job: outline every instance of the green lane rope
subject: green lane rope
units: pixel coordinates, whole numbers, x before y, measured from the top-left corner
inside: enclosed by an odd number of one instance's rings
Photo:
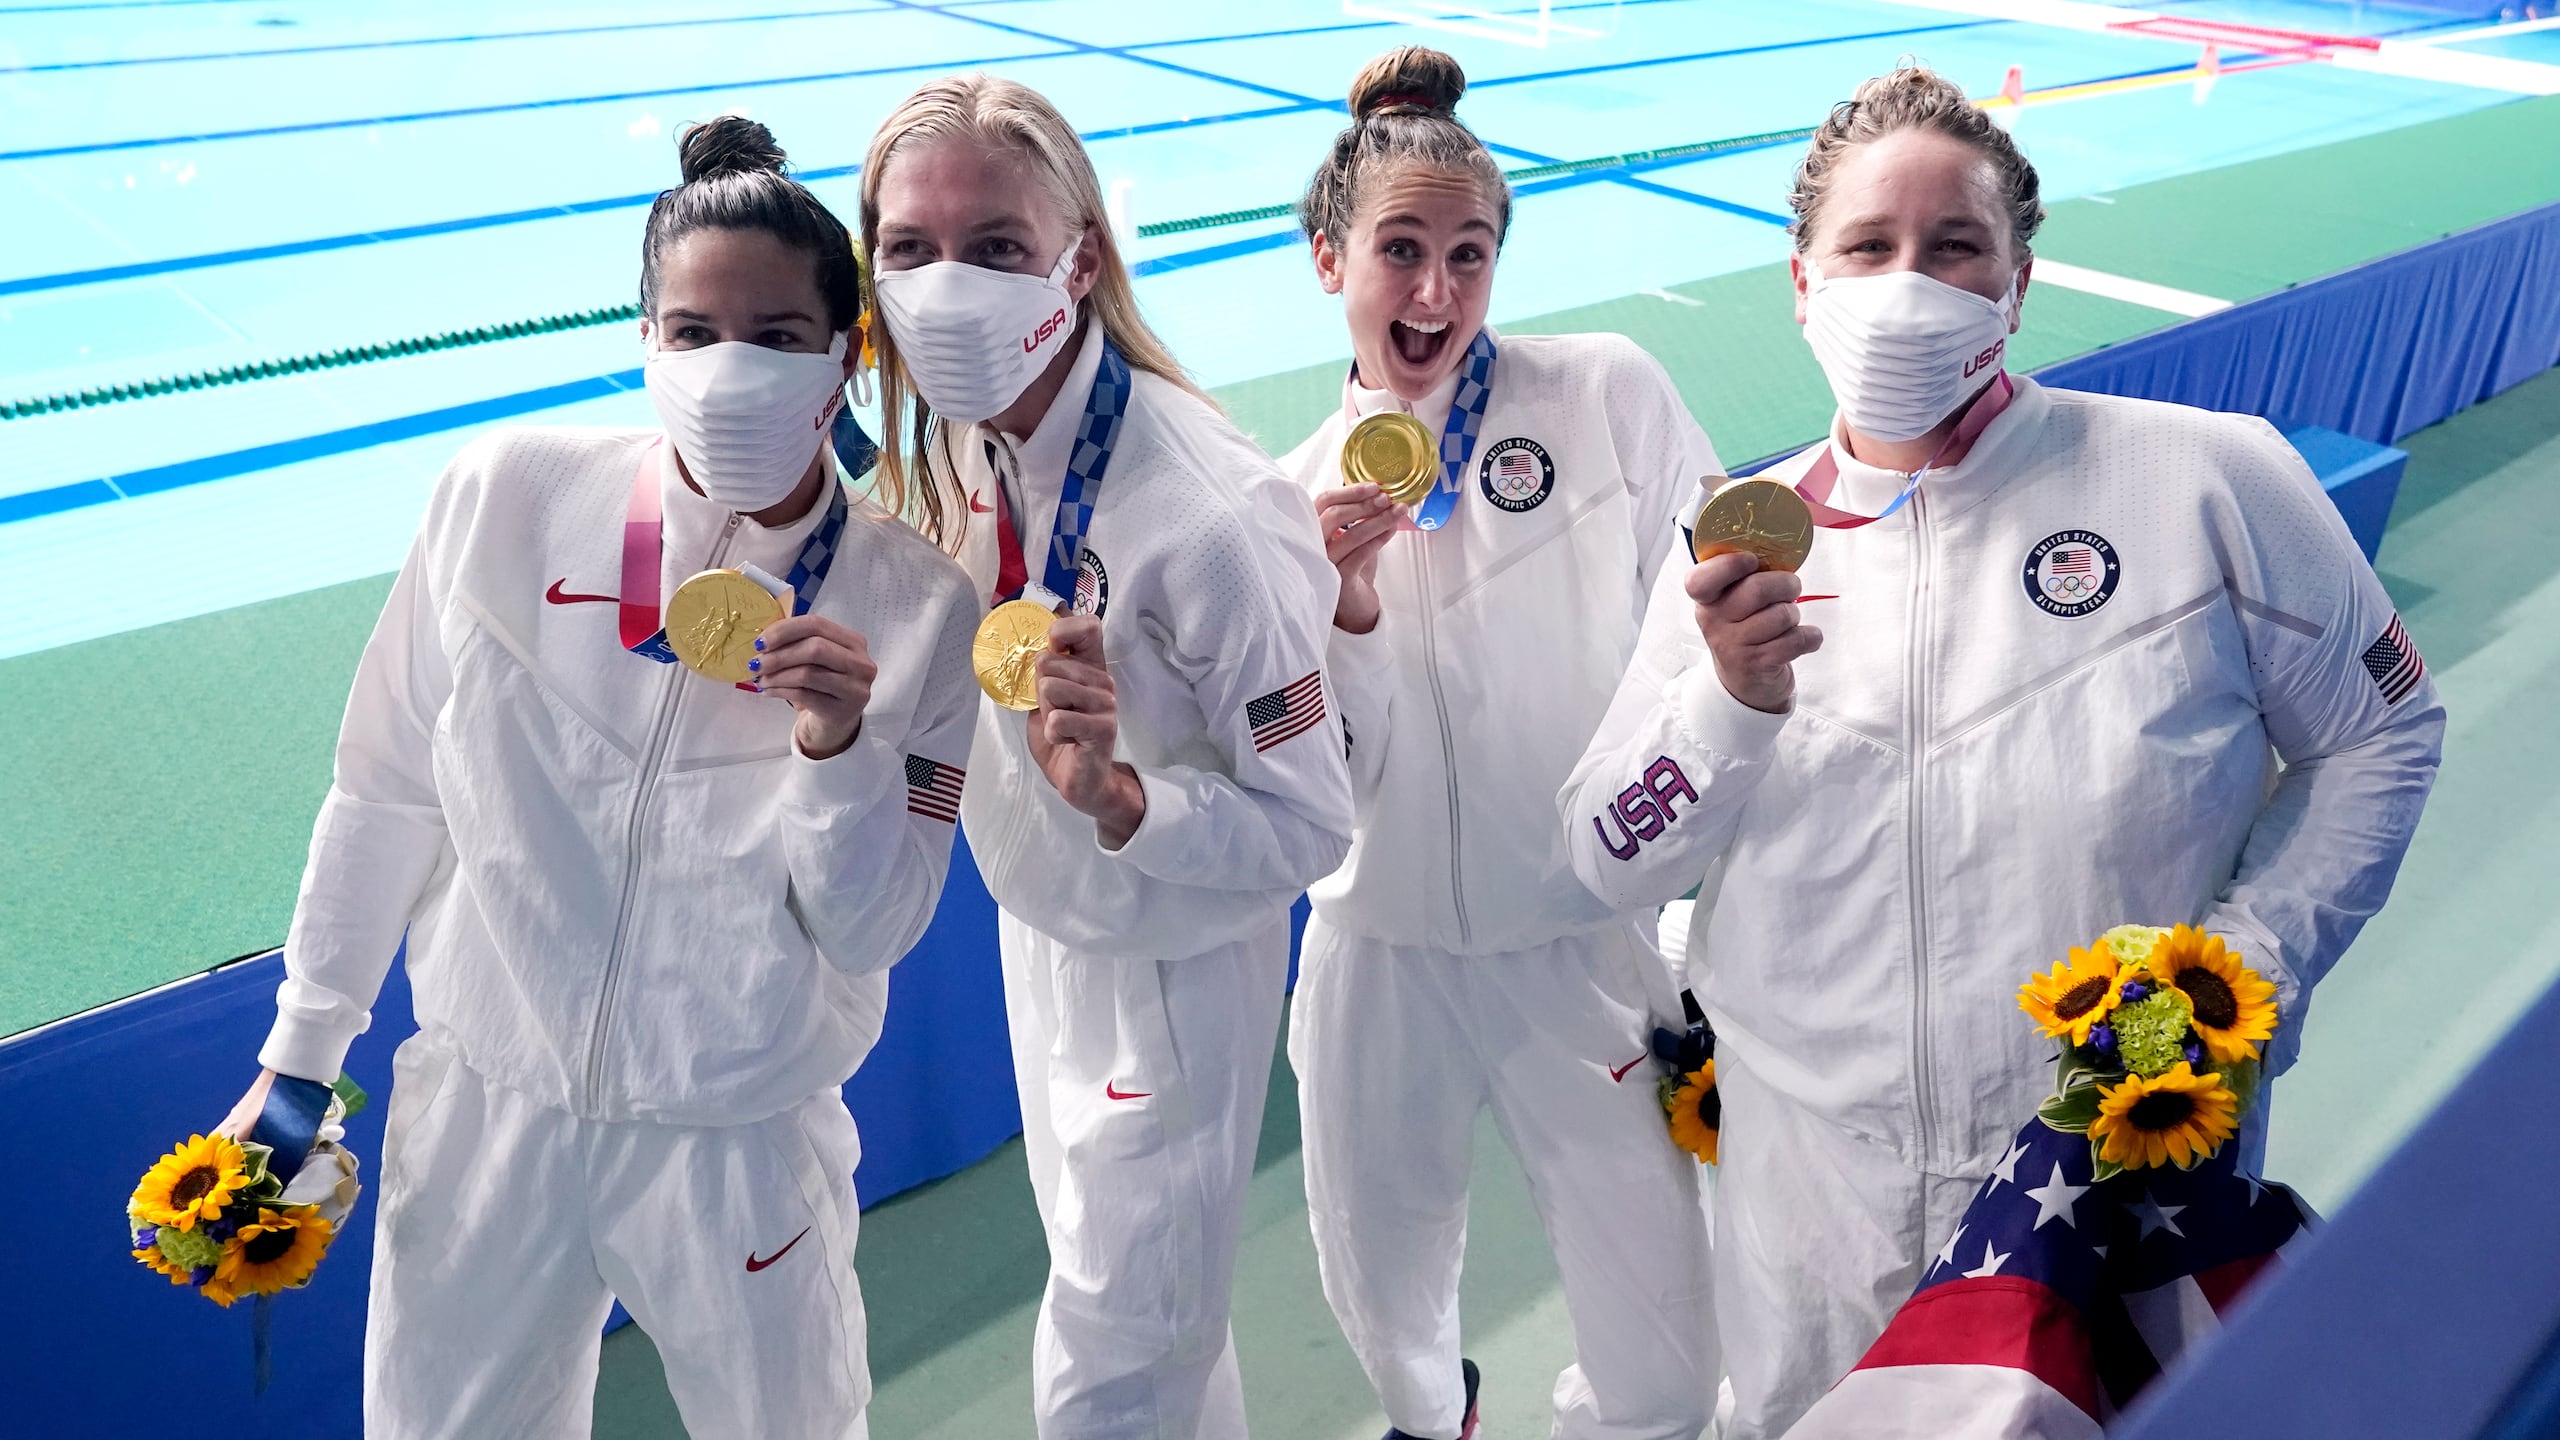
[[[303,374],[640,319],[639,306],[626,304],[233,366],[150,380],[0,403],[0,422],[278,377]],[[1631,167],[1798,142],[1813,135],[1813,126],[1514,169],[1504,173],[1509,181],[1521,183],[1610,168]],[[1283,218],[1294,214],[1295,204],[1276,204],[1138,226],[1139,237],[1152,238]]]
[[[638,320],[640,308],[633,304],[504,323],[228,367],[82,391],[0,403],[0,422],[283,376],[318,372],[395,358],[422,355],[500,341]]]

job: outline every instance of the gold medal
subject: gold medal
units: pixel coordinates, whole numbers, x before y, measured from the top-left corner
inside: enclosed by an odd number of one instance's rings
[[[1774,481],[1751,479],[1729,484],[1712,495],[1702,506],[1691,532],[1693,558],[1702,562],[1717,555],[1740,551],[1758,556],[1764,569],[1791,572],[1799,570],[1811,552],[1814,528],[1808,506],[1792,487]]]
[[[677,588],[665,607],[664,624],[667,642],[685,666],[708,678],[735,684],[751,680],[748,662],[755,657],[754,642],[769,627],[788,613],[782,601],[736,569],[712,569],[692,575]]]
[[[1377,484],[1396,505],[1409,506],[1428,496],[1438,475],[1430,432],[1420,421],[1402,411],[1382,411],[1363,418],[1352,428],[1343,445],[1340,467],[1347,484]]]
[[[1049,630],[1056,616],[1033,600],[1014,600],[994,607],[980,623],[973,644],[974,669],[983,691],[999,705],[1014,711],[1032,711],[1037,705],[1035,664],[1049,648]]]

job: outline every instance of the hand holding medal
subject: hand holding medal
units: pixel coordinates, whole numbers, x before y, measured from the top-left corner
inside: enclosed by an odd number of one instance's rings
[[[1755,479],[1717,487],[1723,477],[1706,477],[1701,484],[1712,491],[1691,528],[1691,551],[1697,561],[1684,586],[1694,606],[1696,622],[1727,691],[1744,704],[1769,713],[1783,712],[1793,701],[1792,662],[1816,651],[1822,642],[1820,630],[1801,624],[1797,606],[1804,598],[1796,573],[1810,554],[1814,525],[1807,505],[1790,486]]]
[[[794,735],[799,749],[811,759],[827,759],[850,747],[858,737],[878,673],[862,633],[815,613],[776,619],[753,643],[756,654],[746,663],[756,690],[781,697],[797,711]]]

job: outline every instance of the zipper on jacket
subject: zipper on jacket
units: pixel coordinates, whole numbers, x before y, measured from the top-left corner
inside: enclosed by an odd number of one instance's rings
[[[1906,648],[1904,743],[1907,769],[1906,842],[1906,881],[1913,954],[1912,1076],[1918,1163],[1923,1168],[1933,1163],[1936,1121],[1931,1060],[1929,967],[1932,943],[1927,906],[1925,782],[1930,707],[1928,640],[1932,633],[1933,585],[1925,490],[1913,492],[1911,508],[1912,587]]]
[[[1463,894],[1463,844],[1460,798],[1453,734],[1437,661],[1436,634],[1436,608],[1428,543],[1415,546],[1420,559],[1416,580],[1426,668],[1430,680],[1443,757],[1449,819],[1451,892],[1461,946],[1471,945],[1471,930]]]
[[[666,675],[642,760],[639,780],[626,824],[626,856],[613,934],[606,958],[584,1076],[586,1101],[589,1112],[600,1113],[606,1043],[614,1012],[623,955],[644,858],[644,830],[665,749],[682,702],[685,687],[680,665],[665,665]],[[724,558],[741,519],[735,512],[730,514],[705,568],[716,568]]]

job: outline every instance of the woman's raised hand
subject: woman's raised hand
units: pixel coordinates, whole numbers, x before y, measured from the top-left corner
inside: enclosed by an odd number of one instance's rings
[[[1761,570],[1757,556],[1733,551],[1699,563],[1689,573],[1684,588],[1695,607],[1696,622],[1726,690],[1745,705],[1769,713],[1784,712],[1794,694],[1793,662],[1819,649],[1823,638],[1819,630],[1801,623],[1797,602],[1803,587],[1794,573]]]
[[[1340,587],[1334,619],[1335,626],[1350,633],[1366,633],[1374,628],[1381,610],[1375,584],[1375,572],[1384,543],[1396,532],[1395,514],[1397,507],[1376,484],[1360,484],[1321,491],[1314,501],[1328,556],[1340,575]]]

